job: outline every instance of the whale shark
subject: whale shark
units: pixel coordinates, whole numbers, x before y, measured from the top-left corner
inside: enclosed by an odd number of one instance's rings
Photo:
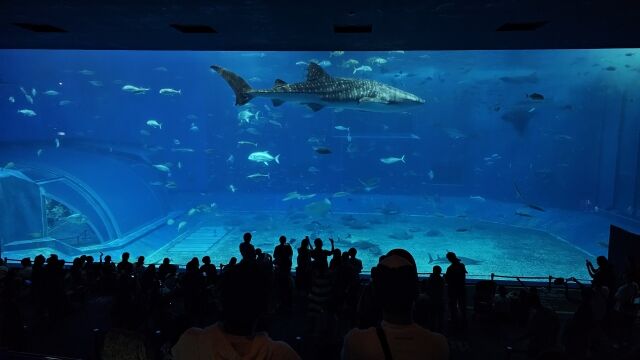
[[[306,80],[296,83],[287,83],[280,79],[276,79],[273,87],[268,89],[254,89],[240,76],[226,69],[216,65],[210,66],[214,71],[221,75],[235,93],[237,106],[243,105],[257,97],[270,98],[274,107],[280,106],[285,102],[295,102],[305,105],[315,112],[327,107],[333,108],[352,109],[377,112],[389,112],[406,111],[408,108],[424,104],[425,100],[413,94],[383,83],[367,79],[343,78],[330,76],[322,67],[315,63],[308,64]]]

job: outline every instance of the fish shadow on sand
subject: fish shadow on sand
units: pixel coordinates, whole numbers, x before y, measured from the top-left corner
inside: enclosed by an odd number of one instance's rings
[[[392,233],[388,235],[389,238],[397,240],[409,240],[413,238],[413,235],[405,230],[401,230]]]

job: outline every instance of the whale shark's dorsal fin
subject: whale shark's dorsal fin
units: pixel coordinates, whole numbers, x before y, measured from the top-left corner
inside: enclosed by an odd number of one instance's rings
[[[331,76],[327,74],[321,66],[315,63],[309,63],[308,68],[307,75],[307,79],[305,79],[309,82],[314,81],[319,81],[331,79]]]

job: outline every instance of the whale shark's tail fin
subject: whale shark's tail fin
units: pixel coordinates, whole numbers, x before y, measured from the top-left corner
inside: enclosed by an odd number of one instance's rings
[[[429,264],[433,263],[434,261],[434,259],[433,259],[431,254],[429,253],[428,252],[429,260]]]
[[[253,91],[251,87],[243,78],[236,74],[226,69],[216,65],[212,65],[211,68],[221,75],[226,82],[227,82],[234,92],[236,96],[236,105],[240,106],[245,104],[249,102],[253,97],[250,92]]]

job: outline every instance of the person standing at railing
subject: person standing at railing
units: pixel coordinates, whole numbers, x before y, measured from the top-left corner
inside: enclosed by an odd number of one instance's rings
[[[448,286],[448,296],[449,308],[451,316],[451,320],[456,331],[464,331],[466,328],[466,292],[465,288],[467,271],[465,266],[454,252],[447,252],[446,257],[450,263],[445,274],[445,279]]]

